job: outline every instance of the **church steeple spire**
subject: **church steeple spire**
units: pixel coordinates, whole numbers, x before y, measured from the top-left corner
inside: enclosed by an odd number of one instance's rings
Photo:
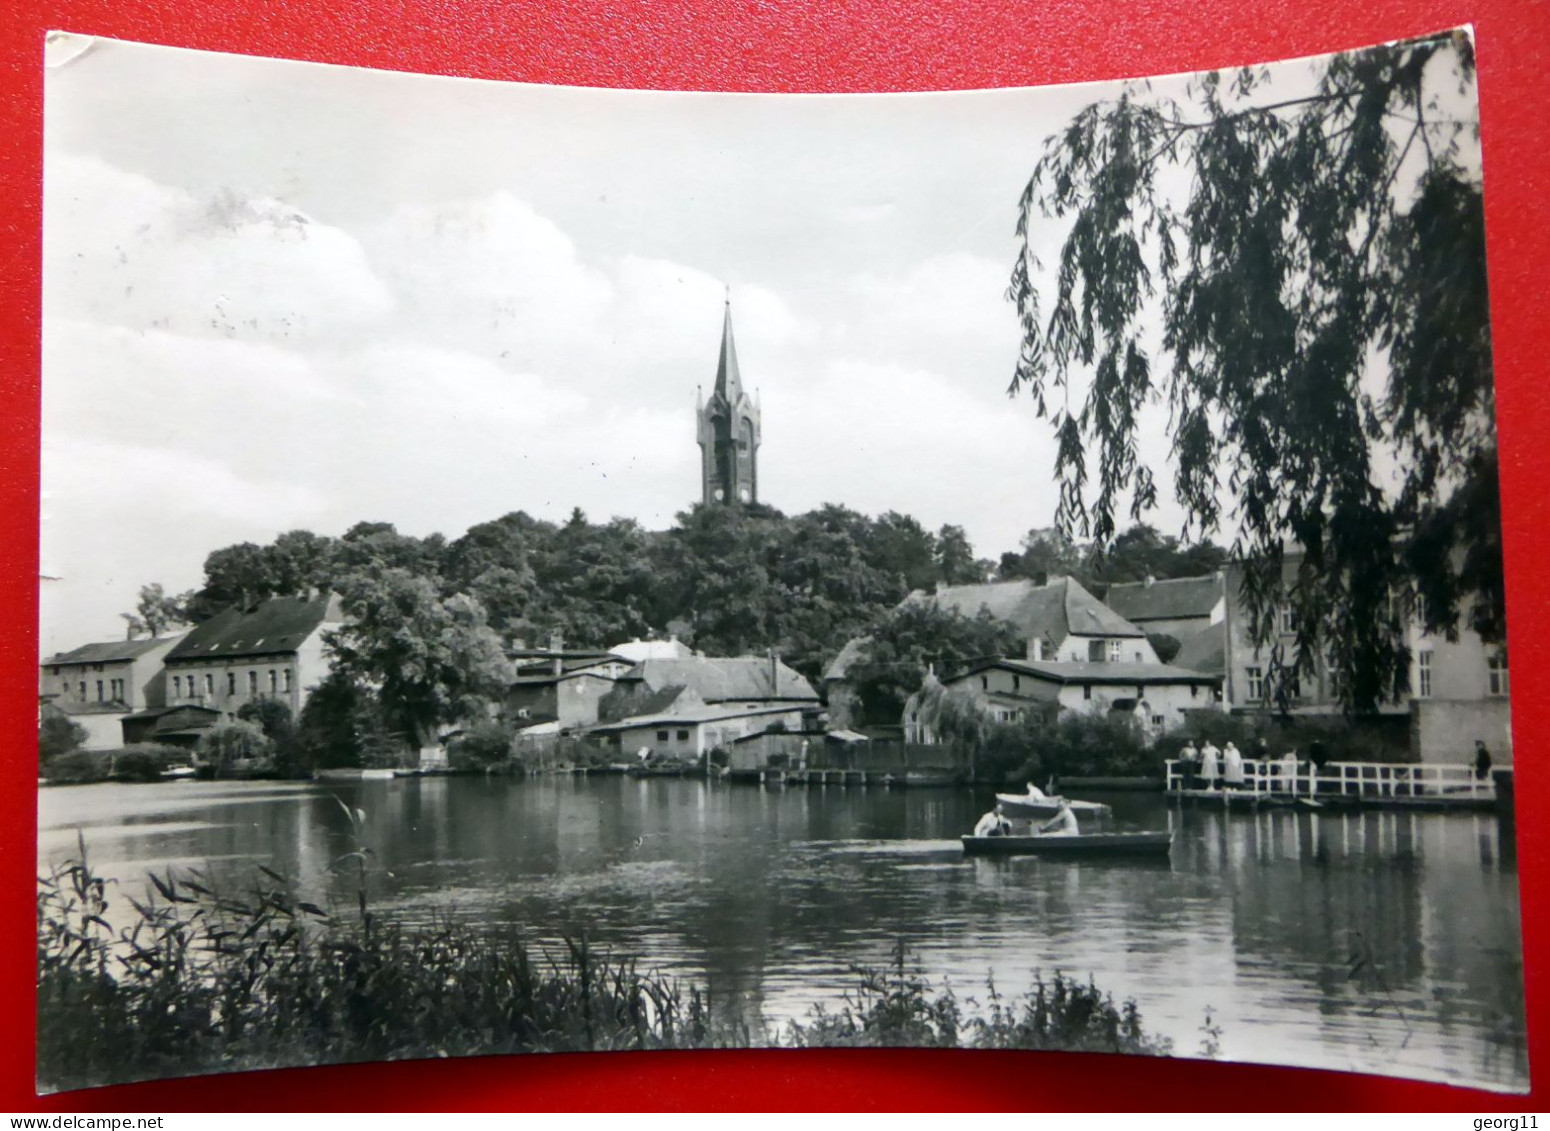
[[[744,391],[736,354],[730,312],[730,287],[726,294],[723,328],[714,389],[708,401],[697,407],[698,443],[702,451],[702,502],[733,504],[757,501],[757,453],[761,440],[761,409]]]
[[[715,388],[715,392],[725,399],[729,404],[734,404],[742,394],[742,388],[734,341],[730,309],[730,289],[728,285],[726,294],[724,320]]]

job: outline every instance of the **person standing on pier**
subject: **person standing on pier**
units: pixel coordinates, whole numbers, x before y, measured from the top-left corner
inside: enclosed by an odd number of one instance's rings
[[[1241,788],[1244,783],[1244,766],[1242,756],[1233,742],[1229,741],[1226,745],[1223,752],[1223,774],[1226,788],[1233,789]]]
[[[1489,776],[1492,766],[1492,759],[1483,740],[1476,740],[1475,744],[1474,767],[1474,775],[1477,780],[1483,781]]]
[[[1194,789],[1199,788],[1200,753],[1192,740],[1187,740],[1179,755],[1181,779],[1180,788],[1185,789]]]
[[[1219,761],[1220,751],[1208,738],[1200,752],[1200,776],[1201,788],[1209,790],[1215,788],[1219,773]]]

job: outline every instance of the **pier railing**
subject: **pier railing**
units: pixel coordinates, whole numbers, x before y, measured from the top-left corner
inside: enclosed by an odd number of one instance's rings
[[[1375,800],[1400,799],[1439,801],[1493,801],[1497,793],[1492,777],[1478,778],[1471,767],[1463,764],[1330,762],[1320,769],[1304,761],[1295,764],[1283,759],[1244,759],[1242,781],[1224,782],[1221,770],[1214,784],[1201,781],[1197,764],[1188,770],[1182,760],[1167,761],[1166,791],[1194,795],[1223,791],[1253,796],[1316,797],[1344,797]]]

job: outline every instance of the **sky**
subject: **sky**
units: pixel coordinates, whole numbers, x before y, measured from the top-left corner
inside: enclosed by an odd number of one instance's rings
[[[727,286],[742,374],[762,400],[761,499],[793,515],[827,502],[965,527],[980,556],[995,558],[1054,516],[1053,443],[1028,398],[1008,398],[1020,333],[1005,290],[1016,251],[1017,200],[1048,135],[1120,85],[905,95],[738,95],[569,89],[378,72],[100,41],[72,43],[46,75],[44,252],[42,654],[120,635],[142,583],[195,588],[210,550],[299,528],[337,535],[358,521],[389,521],[408,534],[448,536],[518,509],[543,518],[628,516],[659,530],[699,497],[694,397],[713,383]],[[1165,487],[1156,525],[1177,533],[1183,517],[1166,490],[1167,436],[1158,418],[1144,427],[1140,452]],[[1050,263],[1061,233],[1040,228],[1035,238]]]

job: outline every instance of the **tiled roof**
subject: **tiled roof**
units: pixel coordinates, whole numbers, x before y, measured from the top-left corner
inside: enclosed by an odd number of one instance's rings
[[[1207,684],[1216,682],[1218,677],[1174,665],[1155,663],[1057,662],[1052,661],[1036,662],[1003,659],[981,663],[970,668],[961,675],[945,682],[954,683],[983,671],[996,668],[1051,682],[1066,684],[1074,683],[1143,685],[1173,683]]]
[[[1119,583],[1110,586],[1105,596],[1105,603],[1119,614],[1132,621],[1196,618],[1208,618],[1223,595],[1223,580],[1215,575],[1198,577],[1157,580],[1150,582]]]
[[[41,666],[117,662],[133,660],[159,647],[164,647],[177,640],[175,635],[149,638],[87,644],[67,652],[57,654],[41,661]]]
[[[901,604],[922,603],[972,619],[983,611],[1014,626],[1023,640],[1045,639],[1057,646],[1069,636],[1142,637],[1145,631],[1111,609],[1071,577],[1055,577],[1042,586],[1028,579],[938,588],[934,593],[916,589]],[[824,673],[823,681],[844,680],[851,666],[860,660],[869,638],[864,636],[849,640]]]
[[[293,651],[324,622],[342,620],[337,597],[324,596],[316,598],[286,597],[269,599],[249,611],[232,607],[194,628],[166,657],[168,663],[219,658],[279,654]]]
[[[1072,577],[1056,577],[1041,585],[1026,579],[966,586],[945,587],[933,593],[916,591],[906,600],[927,602],[965,617],[975,617],[984,609],[992,616],[1016,626],[1024,639],[1046,638],[1058,644],[1069,635],[1141,637],[1145,632],[1103,603]]]
[[[816,701],[819,697],[806,679],[784,663],[776,660],[774,664],[775,676],[772,681],[772,663],[768,657],[736,657],[730,658],[693,657],[685,659],[652,659],[643,661],[630,670],[626,678],[641,681],[653,691],[672,686],[691,688],[707,703],[735,700],[791,700]]]
[[[1223,622],[1206,627],[1197,634],[1184,641],[1172,663],[1177,666],[1209,674],[1222,675],[1226,669],[1226,626]]]

